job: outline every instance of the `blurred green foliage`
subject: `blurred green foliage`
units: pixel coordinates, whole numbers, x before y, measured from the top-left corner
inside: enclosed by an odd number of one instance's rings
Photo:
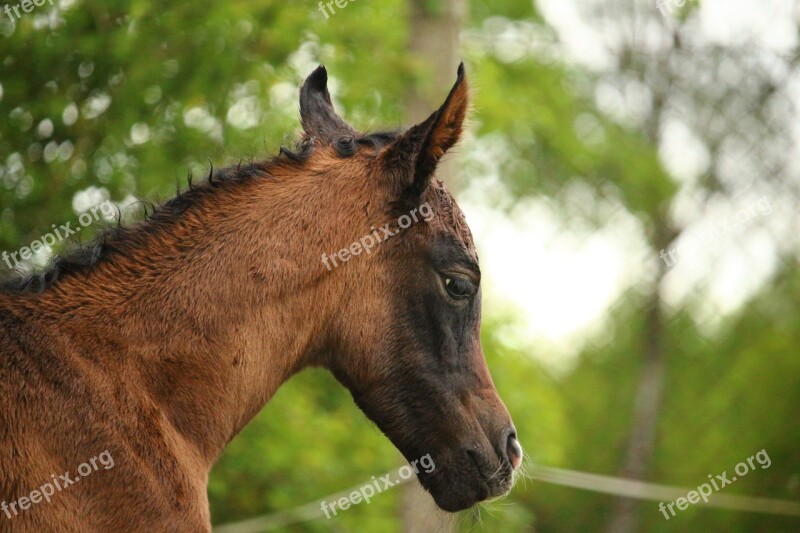
[[[231,0],[223,3],[84,0],[57,11],[43,6],[12,28],[7,19],[0,22],[0,249],[15,250],[58,223],[74,219],[72,196],[90,186],[104,187],[113,200],[169,198],[189,170],[200,176],[210,167],[274,155],[281,144],[291,144],[298,128],[296,87],[315,64],[326,63],[341,113],[363,130],[402,124],[402,103],[418,63],[406,53],[405,1],[360,2],[326,20],[313,3]],[[687,311],[678,310],[668,319],[668,375],[652,481],[691,487],[765,448],[774,466],[739,481],[725,492],[796,500],[800,495],[799,405],[800,272],[786,267],[762,293],[723,322],[713,339],[699,331]],[[617,124],[597,110],[590,95],[591,74],[556,60],[530,57],[509,61],[470,45],[464,50],[476,91],[477,138],[501,133],[509,147],[500,169],[513,196],[556,195],[577,176],[602,196],[612,191],[647,227],[672,199],[678,187],[661,166],[656,148],[643,132]],[[354,406],[346,391],[323,371],[307,371],[290,381],[230,446],[211,475],[209,497],[215,524],[294,507],[364,481],[399,464],[398,452]],[[627,443],[632,402],[643,349],[643,296],[631,290],[609,312],[605,341],[587,343],[571,371],[555,376],[531,354],[503,343],[499,330],[517,319],[488,300],[483,345],[497,386],[511,412],[532,462],[611,475],[617,474]],[[593,531],[608,519],[611,497],[523,480],[496,509],[463,516],[464,530]],[[798,520],[693,507],[667,523],[652,504],[643,504],[642,531],[798,531]],[[333,518],[292,527],[298,531],[399,531],[399,489]],[[541,25],[531,2],[471,1],[468,29],[478,31],[497,17]],[[603,134],[591,140],[577,131],[575,123],[588,118]]]

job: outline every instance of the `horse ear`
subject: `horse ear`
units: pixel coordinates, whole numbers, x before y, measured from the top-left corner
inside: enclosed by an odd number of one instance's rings
[[[411,128],[400,137],[382,156],[384,162],[388,167],[401,168],[405,186],[410,188],[413,193],[420,194],[425,190],[437,167],[439,162],[446,152],[459,141],[469,104],[468,85],[466,80],[464,64],[460,63],[456,81],[443,105],[423,122]]]
[[[332,139],[335,134],[343,134],[352,135],[356,132],[341,118],[335,112],[327,86],[328,75],[324,66],[320,66],[309,75],[302,86],[300,94],[300,107],[301,123],[306,134],[328,141]]]

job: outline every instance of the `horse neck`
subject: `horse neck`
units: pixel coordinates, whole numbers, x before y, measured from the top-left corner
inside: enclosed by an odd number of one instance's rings
[[[259,188],[239,186],[237,190],[210,195],[198,209],[192,208],[172,223],[118,245],[123,250],[113,253],[86,274],[66,277],[39,297],[37,316],[50,317],[59,334],[68,337],[68,344],[93,352],[87,356],[109,370],[109,376],[125,376],[147,401],[154,403],[182,436],[195,445],[210,467],[229,440],[251,419],[290,375],[312,362],[325,340],[323,309],[311,299],[313,291],[304,290],[318,282],[313,278],[323,273],[318,260],[292,257],[292,226],[283,222],[292,206],[284,200],[270,205],[258,201]]]

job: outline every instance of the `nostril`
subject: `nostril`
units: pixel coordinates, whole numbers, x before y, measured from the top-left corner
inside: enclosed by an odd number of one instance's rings
[[[521,446],[518,441],[514,432],[511,432],[507,438],[506,449],[506,454],[509,461],[514,470],[518,469],[522,461],[523,454]]]

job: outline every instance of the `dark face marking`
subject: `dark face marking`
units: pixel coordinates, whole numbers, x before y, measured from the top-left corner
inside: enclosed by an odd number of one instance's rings
[[[392,322],[381,335],[385,340],[370,357],[382,364],[369,383],[349,384],[355,400],[362,409],[391,439],[409,461],[430,453],[437,467],[431,472],[418,474],[423,486],[431,492],[440,507],[449,511],[461,510],[487,498],[498,496],[511,489],[513,469],[505,448],[509,429],[513,431],[511,420],[493,385],[480,345],[481,275],[471,236],[458,207],[440,184],[439,189],[427,198],[438,216],[429,223],[413,227],[395,236],[386,257],[394,281],[387,296],[392,303]]]

